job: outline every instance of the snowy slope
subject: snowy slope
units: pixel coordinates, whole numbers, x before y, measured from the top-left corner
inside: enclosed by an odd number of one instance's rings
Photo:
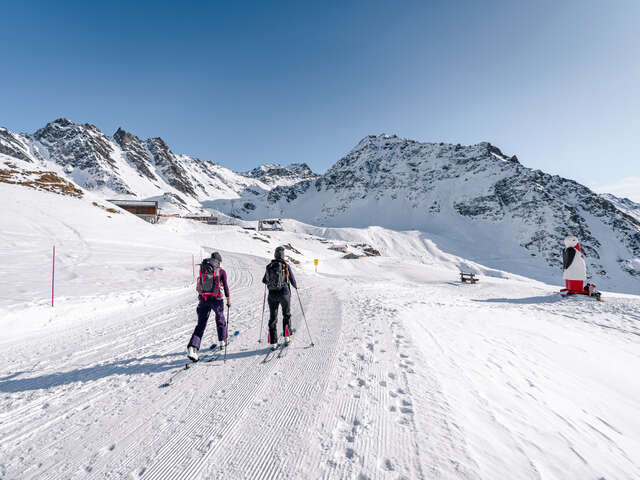
[[[99,197],[87,192],[79,199],[0,182],[1,219],[0,276],[0,479],[120,478],[171,479],[339,478],[552,479],[581,478],[632,479],[640,476],[640,296],[605,293],[605,304],[582,298],[560,299],[557,287],[494,270],[442,251],[423,234],[380,229],[326,229],[289,221],[287,232],[260,233],[235,227],[209,226],[175,218],[153,226],[130,215],[106,211]],[[220,249],[232,289],[230,328],[241,332],[230,346],[226,363],[219,359],[183,372],[168,388],[159,387],[185,365],[185,347],[196,321],[191,256],[206,255]],[[315,346],[311,346],[295,295],[293,301],[294,344],[283,356],[265,363],[264,327],[261,333],[264,264],[277,245],[287,245]],[[382,255],[345,261],[334,246],[354,247],[364,242],[378,249]],[[48,306],[51,244],[57,246],[57,295],[55,308]],[[457,271],[463,264],[481,273],[480,282],[474,286],[457,282]],[[203,344],[215,342],[215,329],[209,325]],[[315,273],[312,258],[321,260]]]

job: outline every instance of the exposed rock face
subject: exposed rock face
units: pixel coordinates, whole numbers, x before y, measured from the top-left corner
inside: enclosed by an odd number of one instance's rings
[[[28,144],[18,136],[7,130],[6,128],[0,127],[0,153],[7,155],[11,157],[30,162],[32,161],[28,153]]]
[[[304,180],[314,179],[318,177],[309,167],[306,163],[295,163],[287,166],[283,166],[279,164],[268,164],[262,165],[242,175],[257,179],[268,185],[273,187],[280,186],[290,186]]]
[[[119,166],[116,160],[114,147],[109,138],[93,125],[88,124],[80,125],[75,124],[68,119],[62,118],[48,124],[34,134],[33,138],[39,142],[39,146],[46,148],[46,157],[65,168],[79,185],[90,190],[107,188],[116,192],[130,195],[134,194],[118,174]]]
[[[37,190],[46,191],[72,197],[81,198],[83,194],[82,190],[78,189],[73,183],[61,177],[54,172],[38,170],[33,170],[26,168],[19,168],[16,164],[9,161],[0,161],[0,183],[19,185]]]
[[[153,172],[149,154],[148,153],[143,142],[138,137],[119,128],[115,133],[113,138],[125,154],[129,163],[135,167],[139,174],[148,178],[151,180],[157,180],[157,178]]]
[[[190,182],[188,175],[184,168],[171,151],[166,143],[160,137],[147,140],[146,144],[149,151],[153,157],[153,161],[167,182],[179,191],[192,196],[197,196],[194,187]]]

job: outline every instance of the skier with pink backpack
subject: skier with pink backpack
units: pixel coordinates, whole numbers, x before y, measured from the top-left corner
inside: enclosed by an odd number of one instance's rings
[[[196,289],[199,295],[199,303],[197,309],[198,321],[187,347],[187,357],[195,363],[199,360],[198,352],[200,348],[202,337],[206,328],[209,317],[212,309],[215,315],[218,339],[220,348],[224,350],[227,340],[227,323],[224,314],[224,302],[222,296],[223,291],[226,298],[226,305],[231,308],[230,296],[225,269],[220,268],[222,257],[218,252],[214,252],[211,257],[203,260],[201,264]]]

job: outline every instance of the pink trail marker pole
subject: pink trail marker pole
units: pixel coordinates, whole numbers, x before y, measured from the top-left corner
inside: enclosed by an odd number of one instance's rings
[[[55,275],[55,245],[53,245],[52,269],[52,291],[51,306],[54,307],[54,295]]]

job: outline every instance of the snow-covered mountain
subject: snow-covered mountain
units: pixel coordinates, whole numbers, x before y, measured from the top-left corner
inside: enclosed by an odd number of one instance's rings
[[[250,219],[266,216],[290,217],[316,225],[340,227],[378,225],[398,230],[422,230],[451,252],[503,269],[513,271],[548,281],[559,276],[561,239],[570,233],[582,239],[593,281],[627,291],[640,290],[640,219],[632,202],[615,202],[609,197],[597,194],[577,182],[528,168],[520,164],[517,157],[506,155],[489,143],[467,146],[438,143],[421,143],[391,135],[367,136],[322,176],[290,186],[278,186],[265,193],[263,199],[252,198],[249,207],[221,200],[213,202],[213,206],[230,214]]]
[[[561,238],[572,233],[582,240],[592,279],[601,287],[633,292],[640,290],[640,206],[628,200],[595,193],[577,182],[528,168],[520,164],[516,156],[507,156],[488,142],[467,146],[439,143],[422,143],[391,135],[367,136],[323,175],[316,175],[304,162],[285,166],[270,163],[241,174],[211,162],[174,153],[160,137],[143,140],[119,128],[110,138],[94,126],[58,119],[31,135],[13,133],[0,127],[0,154],[8,155],[19,168],[20,162],[49,170],[84,189],[99,193],[106,198],[127,197],[159,200],[165,212],[215,211],[248,220],[270,217],[294,218],[314,225],[336,227],[377,225],[397,230],[421,230],[448,252],[498,268],[546,281],[559,281]]]
[[[111,138],[91,124],[76,124],[66,119],[58,119],[33,134],[16,134],[0,127],[0,153],[52,170],[65,177],[81,188],[102,194],[106,198],[134,198],[159,200],[164,210],[170,212],[194,212],[202,210],[201,202],[213,198],[237,198],[248,191],[267,191],[270,187],[255,179],[238,174],[222,166],[185,155],[176,155],[160,137],[143,140],[119,128]]]

